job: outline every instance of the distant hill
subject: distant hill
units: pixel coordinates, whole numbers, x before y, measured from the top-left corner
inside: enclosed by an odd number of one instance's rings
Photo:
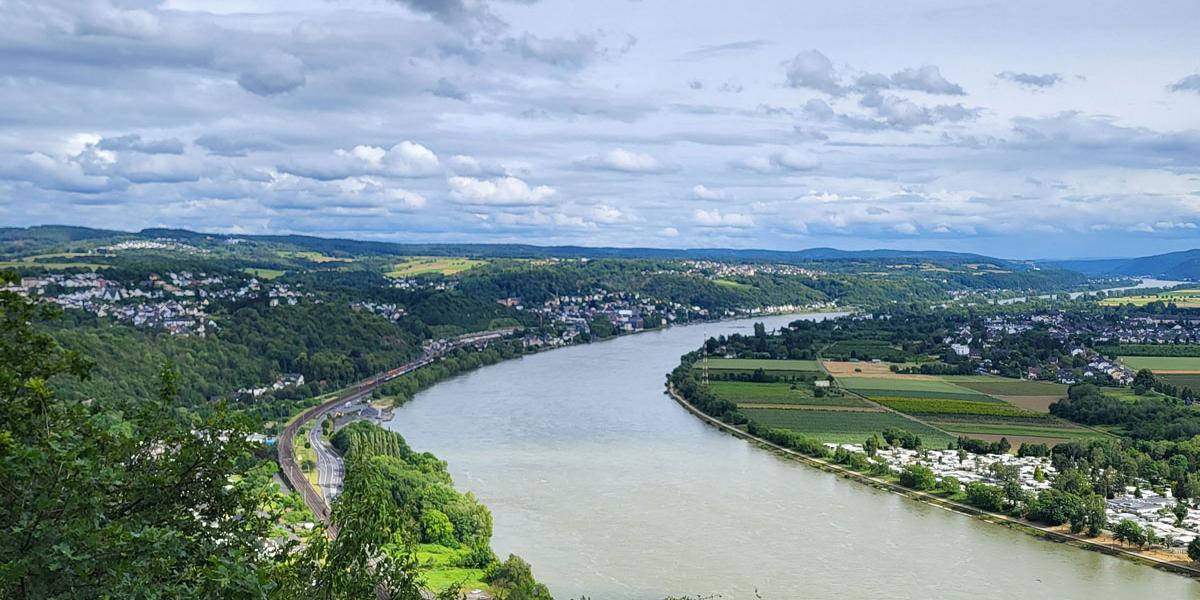
[[[817,248],[794,251],[713,248],[683,249],[564,246],[541,246],[522,244],[469,244],[459,243],[437,244],[380,242],[298,235],[229,235],[209,234],[180,229],[153,228],[143,230],[136,235],[148,238],[164,237],[199,243],[207,239],[239,238],[262,242],[286,244],[312,251],[355,254],[458,256],[489,258],[620,258],[755,261],[783,263],[800,263],[816,261],[889,260],[910,260],[948,263],[993,265],[1006,269],[1020,271],[1028,270],[1031,265],[1022,261],[1011,261],[977,254],[940,251],[918,251],[883,249],[851,251],[828,248]]]
[[[1065,269],[1091,275],[1136,276],[1152,276],[1165,279],[1182,280],[1200,280],[1200,248],[1138,258],[1060,261],[1047,261],[1038,264]]]

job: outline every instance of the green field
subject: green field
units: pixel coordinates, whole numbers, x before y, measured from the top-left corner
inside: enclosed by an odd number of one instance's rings
[[[871,397],[872,401],[897,411],[908,414],[925,415],[952,415],[994,417],[1008,417],[1044,419],[1045,415],[1016,407],[1007,403],[991,401],[974,401],[896,397]]]
[[[488,261],[464,258],[440,257],[411,257],[399,263],[394,264],[386,276],[394,278],[412,277],[430,274],[440,274],[446,276],[457,274],[485,264]]]
[[[934,422],[933,424],[947,431],[960,434],[969,435],[973,434],[980,435],[1039,437],[1062,439],[1071,439],[1093,437],[1103,437],[1098,433],[1087,429],[1067,426],[1057,427],[1026,425],[1006,425],[979,423]]]
[[[1155,379],[1183,388],[1191,388],[1193,391],[1200,392],[1200,374],[1188,375],[1190,374],[1167,374],[1163,375],[1157,375]]]
[[[62,270],[74,268],[81,268],[93,270],[108,268],[112,265],[72,260],[92,255],[85,253],[63,252],[30,256],[8,261],[0,261],[0,269],[18,269],[41,268],[48,270]]]
[[[708,362],[710,370],[735,371],[747,372],[762,369],[766,371],[802,371],[821,372],[821,367],[817,361],[809,360],[786,360],[710,358]],[[698,362],[693,366],[697,368],[702,367],[702,363]]]
[[[1156,372],[1175,372],[1188,373],[1192,372],[1200,374],[1200,357],[1178,357],[1156,356],[1120,356],[1119,359],[1127,366],[1135,370],[1146,369]]]
[[[898,377],[866,377],[852,376],[839,378],[840,384],[845,388],[868,397],[885,396],[901,397],[930,394],[924,397],[938,398],[943,396],[955,400],[995,401],[990,396],[941,379],[906,378]]]
[[[1065,396],[1067,389],[1067,385],[1049,382],[1000,379],[1001,380],[975,381],[955,381],[959,385],[988,395],[1015,396]]]
[[[859,398],[851,396],[827,396],[818,398],[813,396],[813,390],[807,386],[800,386],[794,390],[789,383],[761,383],[726,381],[711,381],[709,387],[719,398],[738,403],[810,405],[819,406],[868,406],[868,403]]]
[[[926,445],[932,447],[944,447],[952,438],[941,431],[891,412],[862,412],[772,409],[741,409],[745,415],[764,427],[788,429],[806,434],[825,442],[848,443],[860,443],[872,433],[879,433],[887,427],[895,427],[907,430],[920,436]]]
[[[270,280],[275,279],[285,274],[285,271],[274,269],[262,268],[249,267],[241,269],[242,271],[255,277],[261,279]]]
[[[290,258],[298,258],[317,263],[342,262],[353,262],[352,258],[343,258],[327,256],[319,252],[311,251],[280,251],[276,253],[279,257]]]
[[[1182,308],[1200,308],[1200,290],[1194,289],[1175,290],[1154,294],[1128,296],[1102,299],[1099,303],[1106,306],[1115,306],[1127,304],[1132,304],[1138,306],[1143,306],[1152,302],[1160,301],[1166,303],[1173,303]]]
[[[714,279],[713,283],[723,287],[740,290],[748,290],[752,288],[752,285],[725,279]]]
[[[982,402],[1002,402],[1002,400],[969,390],[965,390],[961,392],[946,392],[915,390],[897,390],[893,389],[883,390],[874,390],[861,389],[853,391],[872,399],[880,397],[923,398],[949,400],[960,400]]]

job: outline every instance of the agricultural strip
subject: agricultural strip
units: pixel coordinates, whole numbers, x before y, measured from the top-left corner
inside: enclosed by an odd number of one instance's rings
[[[1061,397],[1065,396],[1067,389],[1066,385],[1051,382],[1012,380],[991,380],[986,382],[968,381],[953,381],[958,385],[989,395],[1002,396],[1056,396]]]
[[[783,360],[761,359],[744,359],[710,358],[708,364],[710,369],[745,371],[753,371],[759,369],[775,371],[803,371],[820,372],[821,368],[817,361],[807,360]],[[696,367],[703,366],[697,363]]]
[[[825,405],[830,406],[868,406],[866,402],[859,398],[851,396],[834,396],[814,397],[810,388],[791,389],[791,384],[783,383],[758,383],[714,381],[709,384],[710,388],[719,398],[737,403]]]
[[[1149,369],[1155,373],[1174,374],[1200,374],[1200,357],[1137,356],[1122,356],[1118,358],[1126,365],[1134,370]]]
[[[413,257],[394,265],[386,275],[393,278],[411,277],[429,274],[440,274],[446,276],[457,274],[485,264],[487,261],[463,258],[433,257]]]
[[[898,397],[872,397],[871,400],[894,410],[908,414],[927,415],[955,415],[993,417],[1009,417],[1043,419],[1045,415],[999,402],[988,402]]]
[[[879,433],[888,427],[897,427],[919,435],[927,445],[944,447],[952,439],[948,435],[934,428],[891,412],[860,412],[809,410],[743,409],[745,415],[764,427],[788,429],[809,435],[822,441],[846,443],[861,442],[872,433]]]

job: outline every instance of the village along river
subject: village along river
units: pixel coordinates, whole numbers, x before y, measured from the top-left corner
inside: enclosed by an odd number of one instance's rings
[[[684,353],[700,346],[706,329],[709,335],[751,332],[754,320],[765,321],[769,330],[797,319],[794,315],[673,328],[547,352],[487,367],[436,385],[399,409],[388,427],[403,434],[416,450],[433,452],[447,461],[458,488],[472,491],[494,512],[494,547],[501,557],[514,552],[526,558],[558,599],[588,596],[596,600],[656,600],[669,595],[720,594],[722,599],[755,599],[755,589],[767,600],[810,598],[1155,598],[1200,598],[1200,582],[1102,554],[1050,542],[875,489],[776,456],[705,425],[662,393],[666,375]]]

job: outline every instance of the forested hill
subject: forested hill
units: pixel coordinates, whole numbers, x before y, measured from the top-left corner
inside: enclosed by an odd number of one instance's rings
[[[1090,275],[1115,276],[1157,276],[1165,279],[1186,280],[1200,280],[1200,248],[1137,258],[1061,261],[1046,261],[1045,266],[1070,270]]]
[[[151,228],[134,233],[76,227],[48,225],[26,228],[0,228],[0,243],[4,252],[35,251],[50,245],[83,240],[103,240],[110,237],[113,241],[166,238],[194,243],[239,239],[290,245],[307,250],[326,253],[367,254],[406,256],[469,256],[487,258],[600,258],[765,261],[780,263],[801,263],[817,261],[854,261],[920,260],[941,263],[979,263],[1015,270],[1027,270],[1027,263],[969,253],[884,249],[850,251],[831,248],[815,248],[792,251],[779,250],[714,248],[676,249],[633,247],[541,246],[522,244],[423,244],[368,241],[299,235],[228,235],[201,233],[182,229]]]

